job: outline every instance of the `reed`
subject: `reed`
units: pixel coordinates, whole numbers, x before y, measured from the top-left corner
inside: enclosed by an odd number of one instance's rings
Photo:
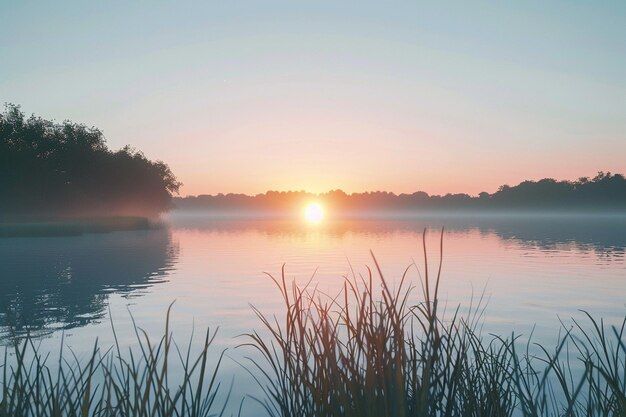
[[[331,296],[308,284],[301,286],[286,281],[284,270],[279,278],[272,277],[284,301],[285,311],[284,317],[268,317],[253,307],[263,325],[262,329],[248,333],[249,344],[262,355],[249,357],[251,373],[263,389],[264,398],[257,398],[271,416],[341,417],[478,416],[626,416],[626,347],[623,340],[626,317],[620,327],[608,327],[588,315],[590,327],[574,321],[573,328],[565,330],[556,349],[550,351],[541,345],[521,344],[514,334],[507,338],[495,336],[483,337],[479,330],[483,305],[482,299],[463,316],[457,310],[445,317],[438,295],[441,275],[441,257],[434,275],[429,269],[424,232],[424,262],[419,289],[421,301],[413,302],[414,287],[408,283],[406,270],[395,289],[390,286],[372,253],[373,267],[363,276],[346,277],[342,292]]]
[[[172,339],[169,328],[171,305],[166,316],[164,334],[159,340],[153,341],[133,321],[136,339],[136,349],[123,354],[113,326],[112,330],[115,337],[115,347],[103,351],[96,341],[88,361],[81,360],[61,343],[61,350],[56,361],[48,354],[42,355],[31,337],[19,341],[12,347],[5,348],[3,364],[0,368],[2,385],[0,395],[0,417],[169,417],[174,416],[201,417],[223,414],[223,405],[214,404],[220,387],[216,379],[221,357],[212,369],[208,368],[209,348],[216,334],[207,330],[202,342],[200,354],[192,355],[193,335],[187,348],[180,348]],[[183,371],[182,378],[177,371],[175,377],[171,376],[173,367]]]
[[[245,366],[262,388],[263,396],[256,399],[272,417],[506,417],[512,416],[535,417],[626,417],[626,316],[620,326],[608,326],[588,315],[585,323],[563,324],[561,338],[553,350],[530,342],[522,344],[517,336],[483,336],[479,330],[485,306],[482,297],[462,315],[459,308],[447,313],[439,300],[442,258],[433,273],[426,254],[426,233],[423,234],[424,262],[417,287],[408,280],[409,266],[393,287],[385,277],[376,258],[372,255],[373,267],[364,275],[346,276],[342,291],[333,295],[323,293],[310,283],[302,286],[287,282],[284,267],[280,276],[273,279],[284,301],[284,317],[270,317],[253,307],[263,326],[245,336],[258,354],[250,355]],[[86,361],[62,345],[58,357],[41,353],[33,338],[20,340],[4,350],[4,361],[0,368],[0,417],[201,417],[224,414],[230,395],[223,395],[218,374],[224,353],[216,356],[216,365],[211,366],[210,347],[217,333],[206,330],[197,355],[193,335],[185,348],[175,344],[170,329],[170,306],[166,314],[164,334],[154,341],[133,322],[137,344],[123,353],[113,323],[114,347],[102,350],[97,341]],[[443,231],[439,249],[443,253]]]

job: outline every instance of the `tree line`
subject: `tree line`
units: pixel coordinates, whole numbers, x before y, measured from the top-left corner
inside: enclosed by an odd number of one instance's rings
[[[140,152],[128,146],[116,151],[108,149],[103,133],[99,129],[68,121],[60,123],[34,116],[26,117],[19,106],[8,104],[0,115],[0,218],[46,216],[137,215],[155,216],[174,207],[185,210],[207,210],[231,213],[248,212],[293,213],[312,200],[320,201],[335,212],[355,212],[441,210],[587,210],[626,211],[626,179],[624,175],[601,171],[594,178],[584,177],[572,181],[547,178],[537,181],[524,181],[515,186],[503,185],[494,193],[481,192],[476,197],[465,194],[430,195],[422,190],[407,195],[381,191],[348,194],[339,189],[320,194],[297,191],[280,192],[272,191],[256,195],[232,194],[204,195],[174,198],[182,185],[163,161],[151,161]]]
[[[170,208],[172,196],[179,191],[180,184],[168,166],[163,161],[151,161],[140,152],[128,146],[116,151],[108,149],[103,133],[99,129],[68,121],[60,123],[34,116],[26,117],[19,106],[8,104],[0,115],[0,216],[6,218],[12,217],[98,215],[156,215]]]
[[[409,194],[398,194],[381,191],[348,194],[339,189],[320,194],[314,194],[303,191],[290,191],[284,192],[272,191],[252,196],[241,194],[200,195],[174,199],[175,207],[184,210],[207,210],[223,212],[248,212],[252,211],[293,213],[310,201],[315,200],[321,202],[333,212],[342,213],[354,213],[383,211],[468,210],[496,210],[515,211],[519,210],[614,211],[626,211],[626,178],[621,174],[613,174],[609,172],[599,172],[594,178],[582,177],[574,181],[547,178],[536,181],[524,181],[515,186],[503,185],[494,193],[482,192],[475,196],[463,193],[457,194],[433,195],[420,191]]]

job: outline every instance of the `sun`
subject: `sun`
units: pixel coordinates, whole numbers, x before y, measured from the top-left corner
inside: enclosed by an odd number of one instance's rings
[[[322,221],[324,217],[324,209],[322,205],[318,203],[313,202],[308,204],[305,208],[304,213],[305,220],[311,223],[318,223]]]

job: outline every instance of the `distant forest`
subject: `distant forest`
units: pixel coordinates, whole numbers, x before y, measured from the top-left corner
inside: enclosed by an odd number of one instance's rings
[[[166,164],[160,161],[150,161],[142,153],[127,146],[117,151],[109,150],[101,130],[68,121],[58,123],[33,116],[26,118],[19,106],[8,104],[0,115],[0,220],[13,217],[29,218],[35,216],[93,216],[128,215],[153,216],[170,209],[172,197],[181,185]]]
[[[117,151],[109,150],[101,130],[68,121],[58,123],[35,116],[25,117],[19,106],[8,104],[0,115],[0,222],[6,219],[59,216],[96,216],[129,215],[155,216],[172,208],[191,211],[209,211],[228,214],[250,213],[291,214],[299,212],[306,203],[314,200],[324,204],[330,212],[347,214],[356,213],[476,210],[526,211],[531,210],[604,211],[626,211],[626,180],[625,175],[600,172],[593,178],[582,177],[574,181],[557,180],[548,178],[537,181],[526,181],[514,186],[503,185],[494,193],[483,192],[476,196],[465,194],[430,195],[421,191],[410,194],[397,194],[381,191],[347,194],[339,189],[321,194],[313,194],[302,191],[279,192],[273,191],[253,196],[241,194],[227,194],[174,197],[181,185],[165,162],[148,160],[142,153],[127,146]]]
[[[396,194],[382,191],[348,194],[340,190],[336,190],[321,194],[313,194],[302,191],[290,192],[270,191],[266,193],[253,196],[233,194],[203,195],[174,199],[175,207],[181,210],[206,210],[223,213],[246,213],[251,212],[282,213],[297,213],[308,201],[318,201],[334,213],[346,214],[357,213],[434,211],[477,210],[522,211],[626,211],[626,179],[624,175],[599,172],[594,178],[582,177],[575,181],[559,181],[548,178],[537,181],[525,181],[515,186],[503,185],[494,193],[481,192],[477,197],[466,194],[431,195],[421,191],[410,194]]]

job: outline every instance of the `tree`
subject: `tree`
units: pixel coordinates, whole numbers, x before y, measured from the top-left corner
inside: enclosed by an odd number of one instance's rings
[[[68,121],[58,123],[33,116],[26,118],[18,105],[6,104],[4,113],[0,113],[0,215],[17,216],[134,215],[156,215],[170,208],[172,196],[177,193],[181,184],[163,161],[150,161],[140,152],[128,147],[115,151],[109,150],[104,136],[99,129]]]

